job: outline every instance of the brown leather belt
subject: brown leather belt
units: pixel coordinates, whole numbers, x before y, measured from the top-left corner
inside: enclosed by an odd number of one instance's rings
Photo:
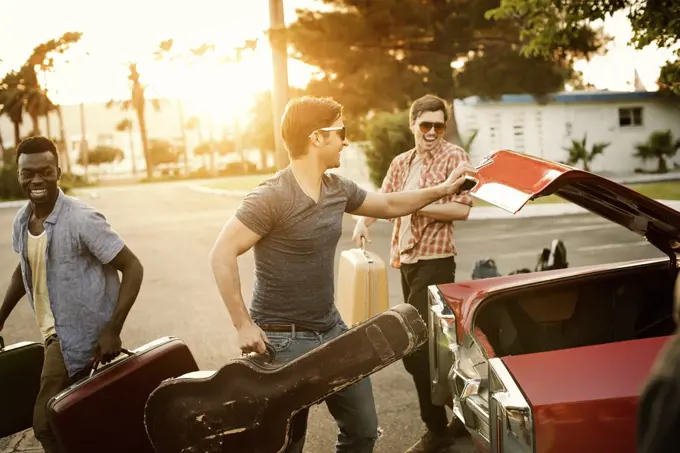
[[[298,332],[313,332],[313,330],[301,326],[290,324],[264,324],[259,326],[263,331],[292,333],[293,331]]]

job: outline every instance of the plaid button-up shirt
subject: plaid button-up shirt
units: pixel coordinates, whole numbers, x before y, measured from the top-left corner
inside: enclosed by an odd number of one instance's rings
[[[400,234],[401,218],[391,219],[394,224],[391,242],[390,265],[395,268],[400,268],[402,261],[413,262],[420,258],[444,256],[451,256],[456,254],[453,236],[454,227],[453,222],[441,222],[414,212],[411,216],[411,236],[403,251],[400,251]],[[418,187],[423,188],[435,186],[443,182],[458,165],[464,162],[469,162],[468,154],[461,148],[443,140],[440,145],[434,149],[424,157],[424,164],[421,172]],[[415,148],[394,157],[382,184],[381,192],[386,193],[402,191],[409,174],[411,163],[416,153]],[[472,206],[472,198],[467,192],[459,195],[448,196],[436,201],[437,204],[456,202]]]

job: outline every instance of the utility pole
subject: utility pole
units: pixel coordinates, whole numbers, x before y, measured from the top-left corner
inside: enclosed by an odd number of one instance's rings
[[[282,169],[288,166],[289,160],[281,135],[281,121],[288,99],[287,48],[287,43],[284,33],[285,26],[283,4],[283,0],[269,0],[270,24],[270,33],[269,37],[272,50],[273,78],[272,100],[273,112],[273,121],[275,144],[276,165],[278,169]]]

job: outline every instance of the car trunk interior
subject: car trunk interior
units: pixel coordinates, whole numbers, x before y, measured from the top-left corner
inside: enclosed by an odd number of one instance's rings
[[[669,335],[674,332],[675,326],[672,316],[674,282],[678,270],[670,271],[667,261],[641,267],[607,271],[601,274],[572,278],[566,281],[558,281],[491,297],[478,311],[474,319],[475,326],[481,329],[493,351],[487,352],[498,357],[527,354]]]

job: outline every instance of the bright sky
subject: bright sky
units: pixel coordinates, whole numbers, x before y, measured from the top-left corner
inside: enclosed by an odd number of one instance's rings
[[[70,62],[57,62],[55,72],[48,75],[48,88],[57,103],[98,102],[129,97],[127,61],[135,60],[151,95],[174,97],[179,95],[189,101],[188,109],[211,115],[216,120],[227,120],[237,113],[248,109],[255,93],[269,89],[272,83],[271,52],[264,32],[269,26],[269,0],[193,0],[189,2],[173,2],[166,0],[118,0],[113,8],[99,1],[87,0],[5,0],[2,5],[5,16],[26,19],[5,21],[0,29],[0,73],[20,67],[36,45],[70,31],[83,31],[81,43],[69,50],[66,57]],[[648,90],[655,90],[659,68],[671,54],[651,48],[636,52],[626,46],[631,30],[624,15],[620,15],[606,22],[607,30],[617,36],[616,43],[608,55],[577,66],[585,72],[586,79],[600,88],[628,91],[636,68]],[[196,47],[205,42],[214,43],[220,56],[229,55],[234,47],[243,44],[246,39],[259,38],[257,52],[244,55],[242,64],[222,64],[206,61],[196,63],[193,68],[183,63],[154,63],[152,55],[161,41],[174,37],[176,50]],[[303,87],[315,70],[295,60],[290,60],[288,68],[290,85]],[[308,7],[324,7],[319,0],[284,0],[286,22],[295,21],[295,8]],[[197,68],[203,70],[199,81],[190,76]],[[32,11],[29,25],[27,11]]]

